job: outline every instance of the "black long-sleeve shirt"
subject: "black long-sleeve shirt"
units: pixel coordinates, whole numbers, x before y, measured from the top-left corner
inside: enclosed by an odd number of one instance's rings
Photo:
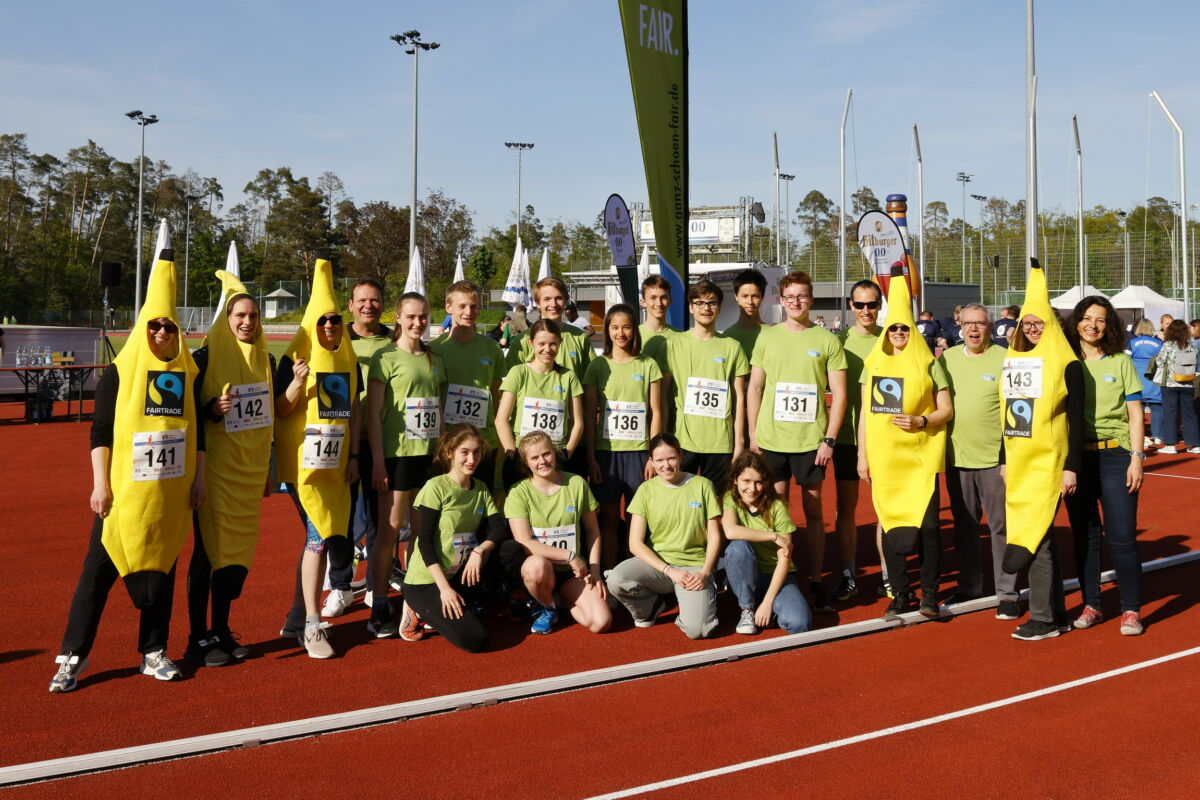
[[[103,372],[97,384],[94,397],[94,410],[90,436],[90,448],[104,447],[111,448],[113,444],[113,430],[115,418],[115,409],[120,382],[118,369],[111,363]],[[193,386],[194,405],[197,411],[197,421],[195,433],[198,453],[206,449],[205,425],[199,424],[202,411],[200,396],[200,388],[203,382],[206,365],[206,360],[204,365],[199,365],[200,371],[196,377]]]
[[[424,506],[415,506],[416,518],[417,546],[426,565],[435,564],[441,565],[439,535],[439,523],[441,512]],[[503,514],[497,513],[489,516],[481,522],[481,528],[486,526],[488,534],[485,540],[492,542],[497,546],[509,535],[507,522]]]

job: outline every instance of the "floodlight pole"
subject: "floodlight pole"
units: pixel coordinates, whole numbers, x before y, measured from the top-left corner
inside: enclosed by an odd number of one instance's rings
[[[1180,203],[1181,209],[1187,209],[1184,131],[1156,90],[1149,94],[1156,102],[1176,132],[1177,136],[1180,171]],[[1185,215],[1185,226],[1184,235],[1180,237],[1183,279],[1182,277],[1183,300],[1185,307],[1184,317],[1191,319],[1191,277],[1188,259],[1188,247]]]
[[[126,113],[127,117],[133,121],[141,128],[141,141],[139,163],[138,203],[136,225],[136,237],[137,241],[136,252],[135,287],[134,313],[135,317],[140,311],[142,303],[142,258],[144,173],[145,128],[149,125],[155,124],[158,120],[156,115],[144,115],[141,110],[134,110]]]
[[[786,246],[784,253],[786,263],[790,271],[791,259],[790,216],[790,182],[795,179],[795,175],[779,173],[779,179],[784,181],[784,189],[785,197],[783,209],[785,215],[784,226]]]
[[[1079,129],[1076,115],[1072,115],[1072,124],[1076,156],[1077,174],[1077,232],[1079,260],[1079,275],[1081,300],[1087,284],[1087,267],[1084,249],[1085,249],[1083,207],[1083,165]]]
[[[966,228],[966,184],[971,181],[973,174],[969,174],[964,172],[959,172],[955,179],[962,184],[962,228],[961,232],[962,250],[962,280],[965,282],[967,278],[967,269],[966,246],[967,237]]]
[[[517,217],[516,224],[517,240],[520,241],[521,227],[521,221],[523,216],[523,212],[521,198],[522,176],[522,160],[523,152],[534,148],[534,143],[512,142],[505,142],[507,148],[516,150],[518,157],[517,205]]]
[[[1034,0],[1026,0],[1027,32],[1026,42],[1027,46],[1026,61],[1027,95],[1026,166],[1026,276],[1031,266],[1031,259],[1038,258],[1038,230],[1039,226],[1038,211],[1037,178],[1036,100],[1037,82],[1035,62],[1034,11]]]
[[[417,243],[416,235],[418,177],[418,92],[419,54],[422,50],[427,51],[439,48],[440,43],[420,41],[420,31],[412,30],[394,35],[389,38],[404,48],[406,53],[414,56],[413,86],[412,141],[412,180],[410,210],[410,241],[409,262],[410,268]]]
[[[917,165],[917,196],[919,225],[918,230],[918,276],[917,293],[923,308],[925,301],[924,287],[925,277],[925,256],[923,239],[924,225],[924,193],[923,160],[921,150],[918,128],[914,123],[913,133]]]
[[[840,128],[840,187],[839,210],[839,267],[838,278],[841,296],[839,310],[839,316],[844,328],[846,321],[847,292],[846,281],[846,227],[845,204],[846,197],[845,174],[845,130],[853,88],[847,90],[846,98]]]

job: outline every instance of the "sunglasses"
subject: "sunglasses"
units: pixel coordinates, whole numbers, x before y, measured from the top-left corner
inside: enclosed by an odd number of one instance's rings
[[[332,325],[337,326],[343,324],[343,317],[339,314],[330,314],[323,316],[316,321],[318,326]]]
[[[909,326],[902,324],[893,324],[888,327],[887,330],[889,333],[900,332],[909,332]]]
[[[165,330],[169,334],[174,334],[178,333],[178,326],[172,322],[161,322],[157,320],[152,320],[147,323],[147,326],[150,332],[155,333],[161,330]]]
[[[867,301],[863,302],[855,301],[851,301],[851,306],[855,309],[859,310],[866,309],[878,309],[881,305],[881,301],[877,300],[873,301]]]

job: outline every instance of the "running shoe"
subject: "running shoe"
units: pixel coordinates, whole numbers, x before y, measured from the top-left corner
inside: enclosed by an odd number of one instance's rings
[[[735,629],[735,633],[746,635],[754,635],[758,633],[758,629],[755,623],[754,614],[754,609],[741,608],[739,621]]]
[[[557,618],[557,612],[555,607],[549,606],[539,606],[535,612],[530,628],[531,632],[543,635],[551,633],[554,624]]]
[[[842,578],[840,579],[833,592],[833,597],[839,601],[845,601],[857,595],[859,590],[855,579],[848,571],[844,571]]]
[[[813,599],[813,607],[815,611],[826,613],[835,613],[832,604],[832,599],[828,591],[824,588],[823,584],[817,581],[810,581],[810,589]]]
[[[1127,611],[1122,613],[1120,620],[1120,634],[1127,636],[1132,636],[1141,635],[1144,630],[1143,624],[1141,623],[1139,612],[1133,611]]]
[[[1157,453],[1164,454],[1176,454],[1179,452],[1175,446],[1171,445],[1167,445],[1159,448]]]
[[[367,632],[376,638],[394,638],[397,634],[397,628],[391,608],[390,603],[385,608],[386,613],[378,613],[374,608],[367,624]]]
[[[310,657],[316,659],[328,659],[334,655],[334,651],[329,641],[327,630],[330,626],[326,621],[306,626],[302,638],[302,643]]]
[[[1187,448],[1187,453],[1192,454],[1200,454],[1200,446],[1191,447]]]
[[[912,601],[912,596],[906,593],[901,593],[893,598],[885,610],[885,619],[895,619],[907,611]]]
[[[59,666],[49,685],[49,692],[54,693],[64,693],[72,691],[77,687],[77,681],[79,677],[87,668],[89,661],[87,656],[82,657],[70,652],[58,655],[55,659]]]
[[[886,598],[891,599],[895,597],[890,587],[886,581],[883,581],[877,588],[877,596],[881,598]]]
[[[941,612],[940,607],[935,594],[930,593],[928,594],[923,594],[918,610],[921,615],[929,619],[935,619],[940,617]]]
[[[995,618],[1001,620],[1014,620],[1019,618],[1020,614],[1020,608],[1017,601],[1007,600],[1003,600],[998,602]]]
[[[163,650],[157,650],[150,653],[144,654],[140,667],[140,672],[161,681],[174,681],[181,677],[180,669],[168,658]]]
[[[298,639],[303,635],[304,622],[296,623],[289,619],[285,619],[285,623],[281,628],[279,633],[280,637]]]
[[[404,641],[415,642],[424,638],[425,632],[420,616],[411,608],[407,602],[404,602],[402,607],[401,620],[399,635]]]
[[[242,660],[248,657],[250,653],[249,647],[241,644],[238,635],[227,628],[222,630],[213,632],[212,635],[219,638],[219,647],[230,655],[235,659]]]
[[[354,594],[353,590],[347,590],[331,589],[327,597],[321,612],[321,616],[329,618],[337,617],[345,613],[347,609],[354,601]]]
[[[1085,606],[1083,610],[1073,623],[1075,628],[1081,630],[1090,628],[1102,622],[1103,618],[1101,611],[1090,606]]]
[[[400,592],[406,575],[405,569],[402,569],[398,561],[394,561],[392,567],[389,579],[389,584],[392,589]]]
[[[221,641],[217,635],[211,631],[201,636],[190,636],[188,646],[185,651],[185,658],[201,666],[212,667],[224,666],[230,663],[232,658],[230,654],[220,647]]]
[[[1012,638],[1028,641],[1034,641],[1057,637],[1061,634],[1059,626],[1054,623],[1036,620],[1031,620],[1017,627],[1012,634]]]

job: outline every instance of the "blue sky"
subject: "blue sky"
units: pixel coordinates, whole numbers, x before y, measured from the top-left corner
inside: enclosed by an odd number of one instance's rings
[[[33,151],[59,154],[92,138],[117,157],[137,154],[137,129],[122,113],[136,107],[163,119],[147,131],[147,155],[221,180],[230,206],[259,168],[285,165],[313,179],[328,169],[340,175],[356,202],[385,199],[405,206],[410,184],[412,59],[386,37],[413,28],[443,47],[421,59],[420,187],[439,187],[475,211],[477,230],[512,222],[517,164],[503,141],[535,142],[524,160],[523,199],[545,220],[593,220],[611,191],[641,201],[646,194],[617,5],[607,0],[509,0],[505,2],[307,2],[211,0],[205,4],[116,0],[101,4],[45,0],[14,5],[5,13],[6,45],[0,53],[0,132],[26,132]],[[855,90],[847,147],[847,185],[867,184],[879,195],[905,191],[916,205],[911,124],[920,124],[928,200],[944,199],[954,217],[962,213],[957,171],[975,173],[968,191],[1016,200],[1024,195],[1024,2],[865,0],[861,2],[691,2],[691,6],[691,204],[729,204],[747,194],[769,205],[773,195],[771,133],[778,130],[783,171],[793,173],[792,206],[812,187],[836,199],[838,188],[838,125],[847,87]],[[1194,142],[1200,134],[1200,87],[1188,74],[1200,12],[1193,2],[1159,2],[1144,12],[1118,2],[1042,2],[1037,9],[1042,207],[1073,213],[1075,180],[1070,117],[1079,114],[1085,161],[1085,204],[1129,208],[1148,194],[1177,198],[1173,135],[1157,108],[1148,112],[1147,92],[1157,88]],[[1200,175],[1200,152],[1189,154],[1194,175]]]

